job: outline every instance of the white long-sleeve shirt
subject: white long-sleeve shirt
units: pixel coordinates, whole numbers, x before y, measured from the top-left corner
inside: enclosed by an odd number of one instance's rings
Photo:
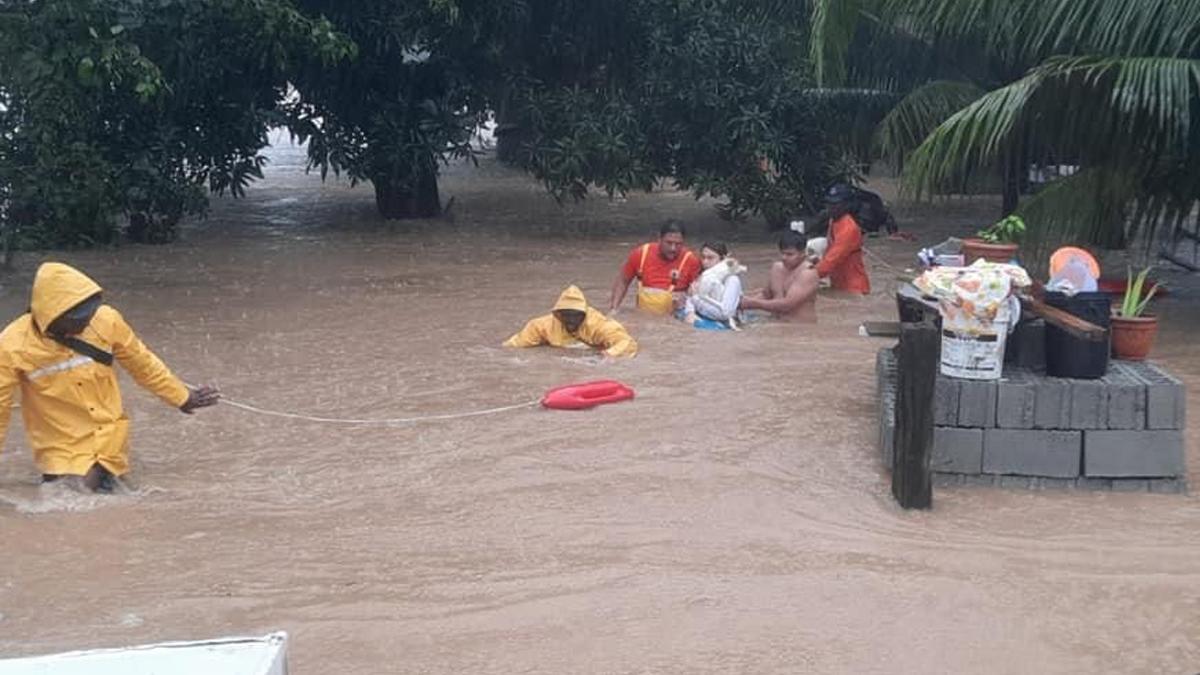
[[[722,299],[718,302],[708,297],[697,295],[690,297],[697,314],[712,321],[724,322],[736,316],[743,289],[740,277],[735,274],[728,277],[723,284]]]

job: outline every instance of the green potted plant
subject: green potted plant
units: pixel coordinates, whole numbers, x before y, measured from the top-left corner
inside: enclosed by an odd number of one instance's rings
[[[969,265],[980,258],[997,263],[1008,263],[1014,259],[1019,249],[1019,243],[1026,231],[1026,226],[1022,218],[1016,215],[1009,215],[985,229],[978,232],[976,238],[968,238],[963,241],[963,252],[965,264]]]
[[[1158,331],[1158,320],[1156,316],[1143,314],[1145,309],[1158,290],[1157,283],[1146,289],[1144,285],[1151,268],[1147,267],[1135,277],[1129,268],[1125,294],[1119,307],[1112,318],[1111,332],[1113,355],[1118,359],[1143,361],[1150,352]]]

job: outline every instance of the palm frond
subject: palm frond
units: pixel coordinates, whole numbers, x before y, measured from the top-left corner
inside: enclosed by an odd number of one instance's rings
[[[939,43],[976,43],[990,53],[1027,66],[1040,62],[1053,55],[1164,56],[1185,58],[1200,55],[1200,0],[1040,0],[1036,2],[997,2],[993,0],[884,0],[881,12],[885,21],[909,26],[912,30],[921,31]]]
[[[950,190],[966,176],[997,163],[1018,148],[1025,157],[1048,153],[1084,165],[1121,164],[1145,174],[1164,161],[1176,161],[1196,129],[1192,117],[1198,113],[1190,103],[1200,94],[1200,61],[1165,58],[1106,58],[1080,57],[1052,59],[1013,84],[989,93],[964,108],[936,128],[912,155],[906,177],[908,187],[919,195]]]
[[[929,37],[901,22],[891,23],[881,21],[880,12],[883,0],[812,0],[811,31],[808,44],[809,54],[817,85],[821,87],[855,87],[904,92],[931,80],[944,79],[979,79],[986,71],[979,54],[970,50],[935,50]]]
[[[904,174],[906,189],[919,197],[926,194],[953,193],[963,186],[974,173],[994,166],[1002,154],[1012,146],[1021,118],[1026,112],[1027,104],[1041,83],[1042,76],[1035,73],[1013,84],[987,94],[952,115],[932,132],[909,157]]]
[[[938,80],[926,84],[912,91],[895,105],[880,123],[877,134],[878,144],[884,155],[890,157],[895,164],[900,165],[905,157],[921,144],[931,131],[956,112],[983,96],[986,92],[975,84],[968,82]]]
[[[810,48],[810,56],[813,66],[816,82],[819,87],[835,87],[844,84],[846,73],[846,57],[859,26],[861,5],[862,0],[813,0],[812,5]]]

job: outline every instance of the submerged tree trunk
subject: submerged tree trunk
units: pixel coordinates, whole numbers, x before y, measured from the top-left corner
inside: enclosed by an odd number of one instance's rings
[[[1002,170],[1002,188],[1003,192],[1002,217],[1010,215],[1016,210],[1019,203],[1023,183],[1025,166],[1019,158],[1013,158],[1006,162]]]
[[[502,163],[508,166],[518,166],[522,139],[520,133],[520,128],[515,124],[498,123],[495,129],[496,157]]]
[[[178,223],[181,216],[147,213],[149,212],[133,212],[128,215],[129,222],[126,231],[126,235],[129,240],[135,243],[160,245],[174,242],[178,236]]]
[[[516,116],[512,114],[513,104],[511,97],[511,89],[506,88],[495,111],[495,122],[494,135],[497,160],[508,166],[517,166],[519,161],[519,155],[522,143],[524,139],[520,125],[516,123]]]
[[[0,220],[3,242],[3,247],[2,258],[0,258],[0,269],[10,272],[13,268],[15,243],[16,241],[16,224],[15,219],[5,218],[0,218]]]
[[[436,217],[441,214],[441,205],[436,172],[431,170],[425,170],[415,180],[415,191],[410,184],[404,184],[386,177],[380,177],[372,179],[375,191],[377,207],[381,216],[387,219],[403,219]]]

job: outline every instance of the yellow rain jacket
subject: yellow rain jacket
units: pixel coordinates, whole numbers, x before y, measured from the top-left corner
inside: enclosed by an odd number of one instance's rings
[[[637,343],[621,324],[588,305],[582,291],[574,284],[563,291],[552,310],[574,310],[586,312],[586,317],[575,334],[569,333],[561,321],[552,313],[530,320],[523,329],[504,343],[506,347],[531,347],[543,345],[558,347],[569,347],[582,344],[603,350],[606,355],[617,357],[622,356],[634,356],[637,352]]]
[[[83,475],[97,462],[119,477],[128,471],[127,447],[130,421],[125,417],[115,369],[77,353],[45,336],[45,328],[55,319],[79,303],[101,291],[100,286],[79,271],[57,262],[40,265],[32,287],[31,311],[9,324],[0,335],[0,442],[7,430],[15,388],[20,387],[23,419],[39,470],[45,474]],[[112,354],[137,382],[174,407],[181,407],[189,397],[189,389],[140,341],[116,309],[102,304],[85,330],[75,337]]]

